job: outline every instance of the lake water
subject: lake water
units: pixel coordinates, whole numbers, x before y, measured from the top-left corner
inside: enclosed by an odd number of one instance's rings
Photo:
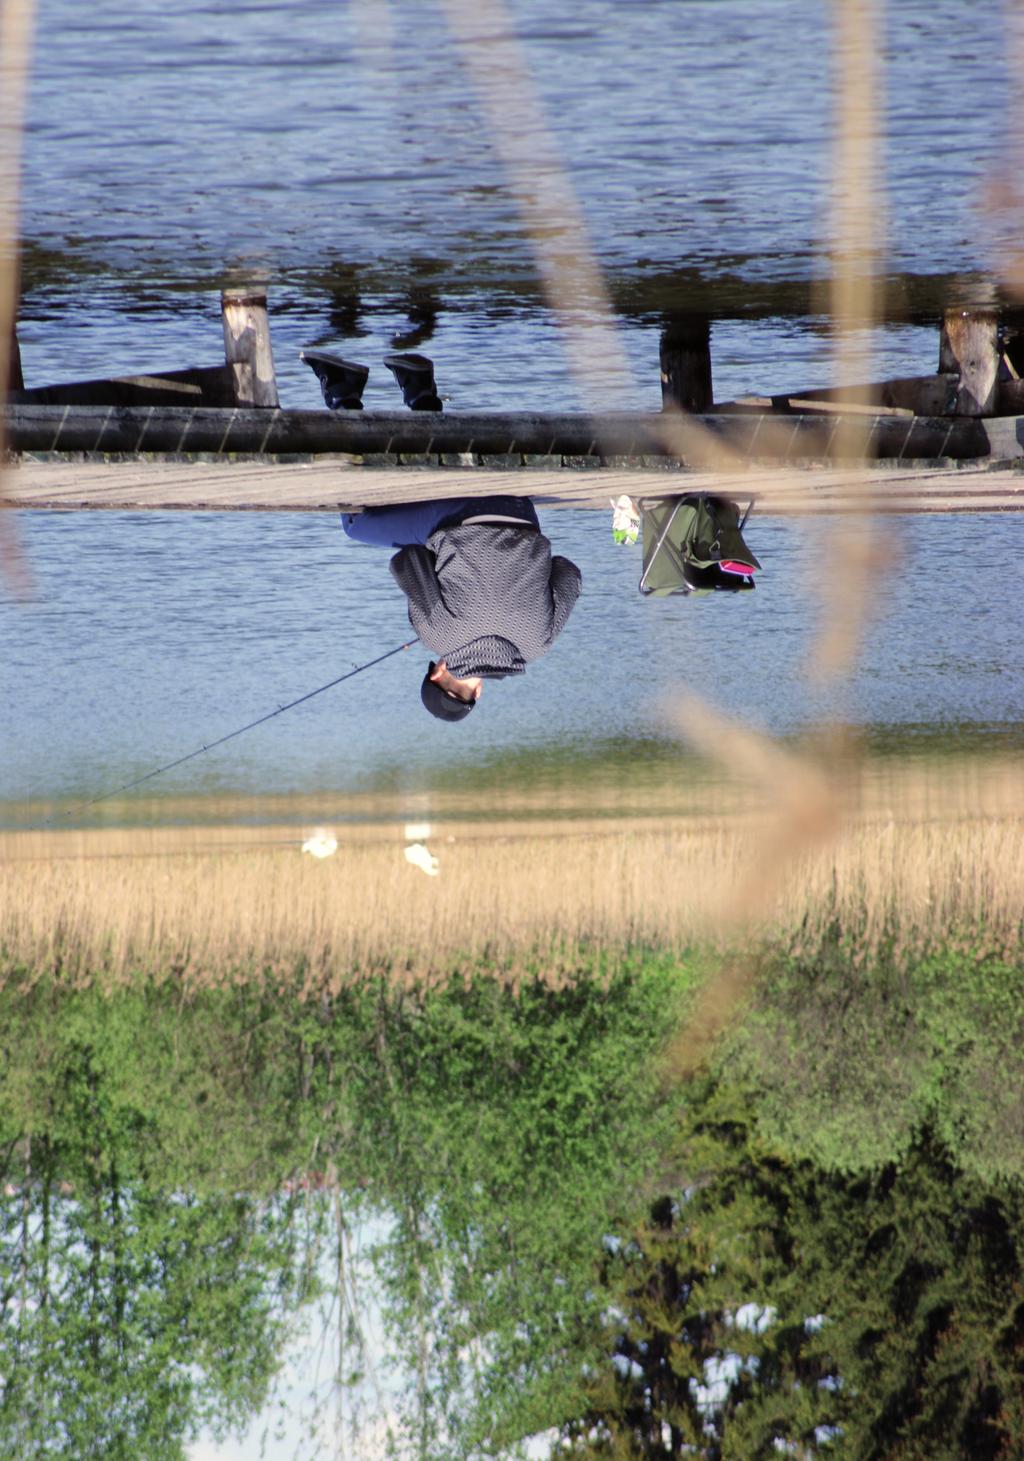
[[[227,9],[209,0],[123,5],[52,0],[41,6],[25,149],[22,344],[27,384],[220,360],[219,286],[234,275],[267,280],[281,399],[291,406],[319,406],[318,388],[296,353],[311,343],[377,362],[397,334],[426,344],[454,408],[579,404],[512,192],[441,6],[425,0],[353,0],[326,13],[317,0],[262,0]],[[657,322],[673,306],[705,309],[713,316],[716,395],[794,389],[831,378],[821,279],[827,277],[832,133],[831,7],[822,0],[589,0],[556,17],[544,0],[512,0],[508,8],[618,312],[634,377],[625,407],[658,404]],[[872,342],[882,374],[934,370],[938,310],[1004,262],[1013,229],[981,206],[987,183],[1012,164],[1014,87],[1009,73],[1008,8],[990,0],[966,10],[954,0],[898,0],[883,18],[877,43],[884,70],[886,325]],[[390,377],[376,364],[366,404],[397,404]]]
[[[535,753],[529,776],[571,777],[573,757],[606,745],[625,782],[671,733],[671,706],[681,693],[694,693],[750,724],[786,735],[827,715],[906,729],[937,724],[972,739],[1020,720],[1024,694],[1020,649],[1024,592],[1024,521],[1014,514],[887,518],[881,548],[889,557],[858,668],[838,689],[813,680],[807,665],[838,534],[851,531],[849,521],[750,519],[746,534],[765,567],[755,594],[646,601],[637,592],[641,551],[612,544],[609,513],[559,508],[541,513],[554,546],[581,566],[585,591],[559,641],[523,676],[489,684],[475,714],[455,728],[441,725],[423,712],[417,690],[427,656],[418,646],[164,776],[143,791],[164,797],[200,793],[245,796],[386,790],[407,795],[410,813],[425,788],[454,788],[471,773],[478,786],[520,775],[519,751]],[[31,513],[18,515],[37,594],[28,604],[0,606],[0,704],[4,706],[0,802],[95,797],[236,728],[411,637],[404,599],[387,570],[388,553],[351,544],[333,516],[315,514]],[[8,823],[24,815],[8,805]]]
[[[282,401],[318,406],[319,388],[296,354],[310,342],[375,362],[397,337],[430,351],[453,408],[581,405],[489,127],[441,8],[419,0],[359,0],[325,13],[314,0],[221,7],[203,0],[82,7],[58,0],[41,7],[25,144],[22,346],[27,383],[219,360],[218,287],[232,276],[267,280]],[[655,0],[626,4],[592,0],[555,19],[542,0],[514,0],[508,9],[618,313],[633,376],[625,406],[658,405],[657,328],[673,308],[700,308],[712,315],[716,396],[826,382],[833,371],[821,283],[828,275],[833,79],[829,7],[817,0]],[[379,554],[354,548],[325,516],[19,515],[38,596],[26,607],[2,606],[3,801],[92,797],[218,736],[409,637],[404,605]],[[586,593],[556,649],[520,682],[490,685],[480,712],[457,730],[459,763],[502,769],[515,751],[630,743],[633,762],[666,733],[665,702],[684,688],[777,733],[838,712],[864,724],[988,726],[1020,716],[1020,522],[1015,518],[964,517],[886,523],[899,545],[859,669],[840,693],[811,683],[806,666],[830,554],[825,526],[753,519],[752,540],[766,567],[759,592],[743,601],[647,603],[637,596],[638,554],[612,549],[606,515],[562,510],[547,517],[554,545],[582,566]],[[984,186],[1009,164],[1013,95],[1003,6],[900,0],[883,20],[886,323],[870,339],[879,373],[934,369],[938,309],[1000,268],[1003,222],[978,207]],[[389,786],[410,792],[456,778],[452,735],[425,717],[415,697],[424,655],[413,651],[160,779],[154,791],[265,794]],[[388,373],[375,366],[366,404],[398,404]]]

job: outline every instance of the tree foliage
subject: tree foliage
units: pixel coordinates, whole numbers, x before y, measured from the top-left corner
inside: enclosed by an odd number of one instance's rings
[[[986,1189],[958,1168],[932,1132],[921,1131],[903,1161],[857,1177],[824,1171],[809,1162],[788,1162],[764,1147],[739,1090],[711,1083],[692,1090],[680,1157],[688,1175],[685,1187],[658,1200],[624,1243],[602,1259],[612,1299],[603,1327],[605,1362],[587,1379],[588,1402],[564,1433],[572,1454],[580,1456],[754,1458],[778,1453],[866,1458],[1011,1458],[1024,1449],[1024,1193],[1013,1183]]]
[[[594,962],[563,988],[502,982],[501,972],[481,966],[425,989],[379,979],[309,1003],[260,981],[190,998],[144,981],[114,998],[46,987],[0,991],[0,1154],[6,1153],[0,1258],[5,1324],[0,1451],[176,1456],[200,1423],[242,1418],[261,1402],[329,1221],[376,1223],[373,1258],[392,1358],[409,1380],[401,1408],[405,1451],[431,1458],[514,1454],[529,1436],[555,1426],[578,1455],[756,1457],[786,1446],[795,1454],[909,1458],[1024,1454],[1020,1284],[1023,1224],[1014,1047],[1021,1011],[1018,971],[953,955],[912,966],[863,968],[837,949],[813,966],[774,965],[712,1076],[671,1091],[661,1084],[658,1056],[696,982],[693,969],[662,956],[609,970]],[[287,1193],[305,1184],[301,1233]]]
[[[61,1037],[61,1060],[49,1069],[47,1099],[31,1113],[11,1108],[12,1086],[5,1088],[0,1206],[0,1454],[14,1456],[178,1459],[201,1427],[237,1428],[264,1403],[290,1315],[307,1295],[308,1284],[296,1251],[287,1198],[264,1202],[233,1192],[199,1194],[169,1186],[160,1168],[153,1121],[131,1105],[111,1074],[119,1040],[97,1038],[73,1009]]]
[[[348,1223],[370,1215],[387,1223],[374,1255],[394,1357],[414,1379],[404,1417],[409,1438],[423,1456],[450,1444],[459,1455],[502,1447],[571,1409],[578,1396],[577,1343],[597,1303],[589,1256],[627,1210],[672,1120],[659,1094],[654,1053],[673,1028],[692,975],[669,958],[649,959],[607,975],[597,962],[561,990],[539,980],[514,988],[484,969],[425,990],[377,980],[310,1004],[255,986],[186,1001],[146,982],[112,999],[88,990],[68,997],[39,984],[17,997],[5,990],[4,1080],[0,1084],[0,1137],[48,1155],[51,1192],[70,1182],[59,1227],[70,1255],[88,1223],[103,1233],[101,1274],[142,1294],[151,1273],[156,1287],[144,1303],[184,1337],[185,1287],[197,1320],[210,1304],[208,1388],[161,1399],[157,1368],[140,1372],[127,1400],[147,1396],[172,1441],[202,1414],[243,1412],[271,1371],[281,1328],[268,1301],[275,1284],[287,1291],[289,1250],[277,1226],[282,1191],[305,1184],[320,1227],[302,1240],[321,1241],[329,1215],[317,1189],[336,1189]],[[247,1358],[254,1385],[244,1393],[234,1356],[213,1346],[214,1301],[234,1296],[239,1327],[262,1345]],[[232,1214],[253,1258],[232,1283],[215,1266],[228,1250]],[[183,1238],[189,1215],[226,1230],[207,1252],[199,1234]],[[43,1350],[21,1372],[38,1387]],[[14,1217],[5,1240],[9,1260],[18,1252]],[[204,1364],[195,1332],[185,1346]],[[30,1185],[35,1206],[41,1177],[34,1169]]]
[[[1018,1056],[1024,1039],[1024,981],[1020,965],[955,949],[911,961],[894,955],[872,962],[858,960],[855,947],[826,944],[814,960],[775,959],[767,963],[752,1007],[736,1028],[722,1056],[719,1067],[746,1089],[765,1139],[795,1157],[813,1158],[827,1169],[855,1173],[898,1161],[909,1153],[924,1126],[933,1128],[965,1167],[986,1182],[1003,1178],[1024,1179],[1024,1065]]]

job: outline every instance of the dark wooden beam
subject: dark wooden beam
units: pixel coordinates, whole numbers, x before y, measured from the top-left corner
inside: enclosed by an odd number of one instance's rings
[[[293,455],[346,454],[521,456],[626,457],[674,457],[696,465],[706,460],[708,443],[719,442],[752,461],[831,460],[841,415],[750,413],[677,418],[673,440],[667,441],[659,414],[617,413],[599,416],[547,413],[484,413],[347,412],[163,407],[139,408],[68,407],[11,403],[8,412],[9,443],[16,451],[132,454],[142,452]],[[988,455],[987,438],[980,421],[877,415],[866,428],[868,455],[888,459],[968,458]]]
[[[949,413],[954,403],[959,380],[958,374],[950,373],[896,378],[868,384],[790,392],[787,397],[772,397],[780,403],[785,399],[795,404],[802,401],[829,402],[838,405],[874,406],[909,411],[922,416],[941,416]]]
[[[673,318],[664,326],[660,341],[660,366],[663,408],[679,409],[689,413],[706,413],[712,409],[713,397],[710,346],[710,321],[706,315],[685,315]]]
[[[234,403],[232,377],[226,365],[141,375],[73,382],[17,390],[11,400],[22,404],[84,406],[115,406],[129,407],[201,405],[231,407]]]
[[[997,387],[997,414],[1001,416],[1024,416],[1024,379],[1010,379],[999,383]]]
[[[16,322],[12,322],[9,345],[7,386],[8,392],[24,390],[24,382],[20,352],[20,348],[17,336]]]

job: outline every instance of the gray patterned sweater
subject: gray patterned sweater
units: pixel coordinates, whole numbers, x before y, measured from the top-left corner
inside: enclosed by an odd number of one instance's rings
[[[403,547],[391,560],[389,569],[408,599],[410,623],[424,645],[446,661],[451,673],[461,678],[476,675],[492,678],[523,672],[527,663],[544,655],[564,626],[581,591],[581,573],[574,563],[552,553],[549,539],[531,527],[492,523],[466,523],[436,530],[424,546]]]

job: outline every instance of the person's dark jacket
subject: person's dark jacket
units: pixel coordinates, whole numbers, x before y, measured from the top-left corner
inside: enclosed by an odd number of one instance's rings
[[[405,547],[391,559],[390,570],[408,599],[410,623],[426,648],[445,660],[451,673],[460,678],[476,675],[494,677],[523,672],[527,663],[546,653],[564,626],[581,591],[581,574],[575,564],[563,557],[551,555],[551,542],[536,529],[523,525],[469,522],[436,530],[423,546]]]

